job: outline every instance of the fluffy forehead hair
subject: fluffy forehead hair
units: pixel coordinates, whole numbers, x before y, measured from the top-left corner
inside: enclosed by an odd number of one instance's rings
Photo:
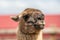
[[[26,9],[21,13],[24,15],[28,15],[26,14],[32,15],[34,13],[39,14],[37,13],[42,13],[43,14],[41,11],[41,10],[36,9],[32,8],[28,8]]]
[[[44,18],[44,15],[41,10],[40,10],[33,8],[28,8],[26,9],[19,14],[15,16],[11,17],[11,19],[13,19],[15,21],[19,21],[19,19],[32,16],[32,17],[36,18],[38,16],[42,18]],[[27,17],[27,15],[28,15],[28,16]]]

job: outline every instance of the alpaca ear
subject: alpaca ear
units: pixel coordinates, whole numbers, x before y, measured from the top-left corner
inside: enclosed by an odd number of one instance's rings
[[[11,16],[11,19],[15,21],[18,21],[19,20],[19,16]]]

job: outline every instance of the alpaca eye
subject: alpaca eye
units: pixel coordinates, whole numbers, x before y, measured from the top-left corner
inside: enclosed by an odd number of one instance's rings
[[[36,19],[41,20],[40,16],[39,18]]]
[[[45,15],[41,14],[39,15],[38,15],[37,19],[40,20],[44,20],[44,16]]]
[[[29,15],[26,15],[22,17],[25,19],[23,20],[27,21],[29,17]]]

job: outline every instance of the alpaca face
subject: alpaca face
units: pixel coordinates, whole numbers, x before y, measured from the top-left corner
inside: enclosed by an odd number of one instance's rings
[[[28,32],[32,33],[37,31],[35,30],[40,30],[44,28],[44,15],[41,11],[37,9],[28,8],[24,10],[21,15],[17,15],[17,16],[11,18],[15,21],[18,21],[20,26],[21,25],[22,25],[21,28],[23,32],[30,33]]]
[[[32,12],[32,15],[24,15],[23,18],[25,21],[27,25],[29,25],[33,26],[37,29],[40,30],[38,29],[43,29],[44,27],[44,15],[40,13],[36,14],[38,13],[34,13],[34,15]]]

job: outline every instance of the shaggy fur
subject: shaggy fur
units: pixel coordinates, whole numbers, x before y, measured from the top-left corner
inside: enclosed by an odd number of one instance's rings
[[[12,19],[19,22],[18,27],[17,36],[17,40],[37,40],[39,33],[44,27],[44,15],[40,10],[31,8],[28,8],[23,11],[23,12],[16,16],[12,17]]]

